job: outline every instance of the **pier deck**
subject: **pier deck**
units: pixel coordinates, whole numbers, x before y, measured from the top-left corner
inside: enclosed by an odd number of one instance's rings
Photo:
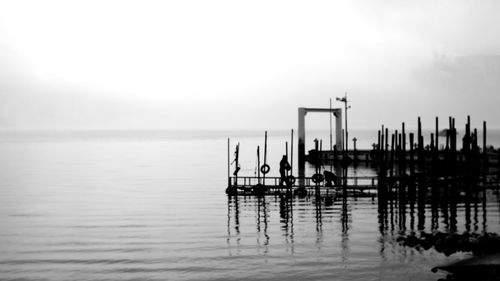
[[[327,186],[324,181],[320,183],[314,183],[312,177],[300,177],[296,178],[294,183],[288,186],[284,184],[280,186],[280,177],[261,177],[244,176],[240,177],[228,177],[228,189],[226,190],[228,194],[245,195],[254,195],[260,192],[265,195],[278,194],[292,192],[298,189],[302,188],[308,191],[313,191],[317,190],[321,193],[325,193],[334,192],[345,189],[351,194],[363,194],[371,196],[375,195],[377,188],[378,181],[376,176],[347,177],[347,185],[342,184],[345,178],[338,177],[337,183],[332,186]]]
[[[262,177],[243,176],[239,177],[228,177],[228,186],[226,193],[232,195],[273,195],[294,192],[300,189],[306,190],[310,194],[314,192],[319,192],[319,194],[339,193],[345,190],[347,194],[355,196],[366,196],[371,197],[376,196],[379,186],[379,180],[378,176],[353,176],[345,178],[341,177],[337,178],[337,183],[330,186],[326,185],[324,181],[320,183],[314,183],[312,177],[302,177],[296,178],[294,183],[288,186],[284,184],[280,186],[280,177]],[[494,176],[479,177],[475,187],[482,189],[489,189],[498,190],[500,187],[499,177]],[[401,188],[399,181],[405,181],[400,177],[394,176],[390,178],[386,178],[384,183],[382,184],[387,191],[396,192]],[[445,185],[450,185],[452,178],[463,181],[462,177],[439,177],[438,182]],[[416,176],[422,176],[426,177],[425,174],[416,174]],[[344,183],[345,179],[348,182]]]

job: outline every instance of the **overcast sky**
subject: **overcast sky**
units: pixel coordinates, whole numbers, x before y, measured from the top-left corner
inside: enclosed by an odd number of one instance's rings
[[[351,128],[377,128],[382,124],[397,126],[403,121],[414,127],[418,115],[422,117],[425,125],[432,128],[435,115],[445,119],[452,114],[460,125],[469,113],[476,126],[485,119],[491,127],[500,128],[500,1],[429,0],[409,1],[386,0],[376,1],[203,1],[0,1],[0,128],[23,129],[67,128],[80,129],[148,129],[155,128],[178,129],[288,129],[297,126],[297,107],[328,107],[330,99],[347,93],[352,103],[349,118]],[[307,123],[316,126],[328,126],[328,116],[310,116]]]

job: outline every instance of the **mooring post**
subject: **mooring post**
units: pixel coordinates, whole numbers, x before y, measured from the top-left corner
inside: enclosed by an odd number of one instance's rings
[[[434,154],[435,146],[434,138],[434,134],[432,132],[430,135],[430,141],[431,139],[430,145],[431,155],[431,167],[432,171],[431,176],[433,177],[433,174],[438,171],[436,171],[436,166]],[[434,185],[433,188],[434,190]]]
[[[393,134],[394,138],[394,142],[393,146],[392,153],[396,155],[393,156],[394,162],[394,163],[398,163],[395,161],[400,160],[396,157],[399,157],[398,152],[398,139],[399,133],[398,135],[398,130],[395,130]]]
[[[385,129],[385,146],[384,161],[387,160],[387,156],[386,155],[389,151],[389,131],[387,127]],[[385,163],[384,164],[385,166]]]
[[[285,154],[287,161],[289,161],[288,144],[287,140],[286,142],[285,140]],[[285,173],[288,179],[289,173],[289,169],[288,171],[286,168]]]
[[[290,174],[293,175],[293,145],[294,135],[294,131],[295,130],[291,129],[291,137],[290,154]]]
[[[377,153],[379,153],[381,148],[381,132],[382,131],[378,130],[378,134],[377,145],[376,150],[377,148]]]
[[[227,169],[228,183],[228,187],[231,187],[231,183],[230,170],[230,140],[228,137],[227,142]]]
[[[393,175],[394,161],[394,150],[395,136],[393,133],[391,136],[391,143],[390,160],[389,168],[390,170],[390,179],[392,182],[393,178],[394,174]],[[392,185],[390,188],[392,192]]]
[[[438,139],[439,133],[439,121],[438,117],[435,117],[435,134],[436,138],[435,142],[435,146],[439,152],[439,143]]]
[[[424,151],[424,147],[423,140],[421,124],[421,119],[419,115],[418,120],[418,140],[417,138],[418,146],[418,151],[417,156],[418,154],[418,160],[419,166],[422,170],[423,169],[425,161]]]
[[[357,149],[356,145],[357,139],[355,136],[353,139],[353,145],[354,159],[354,163],[357,163],[358,160]]]
[[[267,165],[267,131],[265,131],[265,135],[264,152],[264,165]],[[265,187],[266,172],[263,172],[263,184]]]
[[[258,180],[258,184],[261,184],[260,174],[261,172],[260,173],[261,168],[260,163],[260,146],[257,146],[257,170]]]
[[[399,167],[398,171],[400,175],[403,173],[404,163],[404,156],[405,156],[403,152],[402,145],[402,133],[399,134],[398,156]]]
[[[409,138],[410,156],[410,172],[413,176],[414,168],[414,134],[412,133],[409,134]]]
[[[235,179],[234,183],[236,187],[238,185],[238,181],[239,163],[239,142],[236,146],[235,155],[235,171],[234,173]]]
[[[479,166],[481,162],[480,163],[480,158],[478,140],[478,133],[477,128],[474,128],[473,147],[473,164],[475,168],[475,176],[479,176],[480,172]]]
[[[406,154],[406,135],[405,128],[405,124],[403,121],[402,126],[402,156],[403,158],[402,167],[403,165],[402,169],[405,175],[406,175],[406,161],[407,163]]]
[[[484,176],[486,176],[486,173],[488,169],[487,147],[487,128],[486,121],[483,121],[483,149],[482,153],[484,172]]]
[[[380,157],[379,161],[381,166],[383,166],[385,161],[385,137],[384,126],[382,125],[381,143],[380,156]]]
[[[500,185],[500,148],[498,149],[497,162],[497,186]]]

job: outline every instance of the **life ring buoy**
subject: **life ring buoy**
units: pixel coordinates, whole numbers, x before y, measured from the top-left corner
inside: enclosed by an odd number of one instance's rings
[[[324,176],[321,174],[317,173],[312,176],[312,181],[315,183],[320,183],[324,180]]]
[[[269,173],[270,169],[270,166],[267,164],[265,164],[261,166],[260,171],[264,174],[265,174]]]
[[[292,175],[289,175],[287,178],[287,179],[290,184],[294,184],[296,182],[296,178]]]

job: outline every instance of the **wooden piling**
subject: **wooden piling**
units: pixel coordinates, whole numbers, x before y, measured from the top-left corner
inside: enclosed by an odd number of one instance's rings
[[[386,153],[384,154],[387,154],[389,150],[389,132],[388,128],[385,128],[385,137],[386,141],[385,146],[385,151]],[[387,155],[386,157],[383,158],[386,159],[387,159]]]
[[[228,187],[231,187],[231,183],[230,170],[230,140],[228,137],[227,142],[227,167],[228,183]]]
[[[394,166],[394,150],[395,136],[393,133],[391,136],[391,143],[390,160],[389,166],[390,172],[390,178],[392,179],[394,176],[393,170]]]
[[[435,146],[439,152],[439,139],[438,141],[439,137],[439,118],[437,117],[435,117],[435,134],[436,138],[435,142]]]
[[[483,170],[483,176],[486,176],[487,171],[488,167],[487,148],[487,126],[486,121],[483,121],[483,140],[482,161],[484,169]]]
[[[402,164],[402,169],[404,173],[405,175],[406,173],[406,161],[407,163],[406,154],[406,135],[405,128],[405,124],[403,121],[402,126]]]
[[[267,131],[265,131],[265,135],[264,152],[264,165],[268,164],[267,163]],[[265,185],[266,172],[265,174],[263,171],[263,175],[262,184]]]
[[[414,156],[414,134],[412,133],[409,134],[409,138],[410,156],[410,172],[413,176],[414,170],[414,163],[415,165]]]
[[[260,163],[260,146],[257,146],[257,168],[258,184],[262,183],[261,182],[261,178],[260,180],[261,174],[260,176],[261,171],[259,170],[261,170]]]
[[[384,126],[382,126],[381,144],[380,162],[380,165],[384,166],[385,160],[385,141]]]

